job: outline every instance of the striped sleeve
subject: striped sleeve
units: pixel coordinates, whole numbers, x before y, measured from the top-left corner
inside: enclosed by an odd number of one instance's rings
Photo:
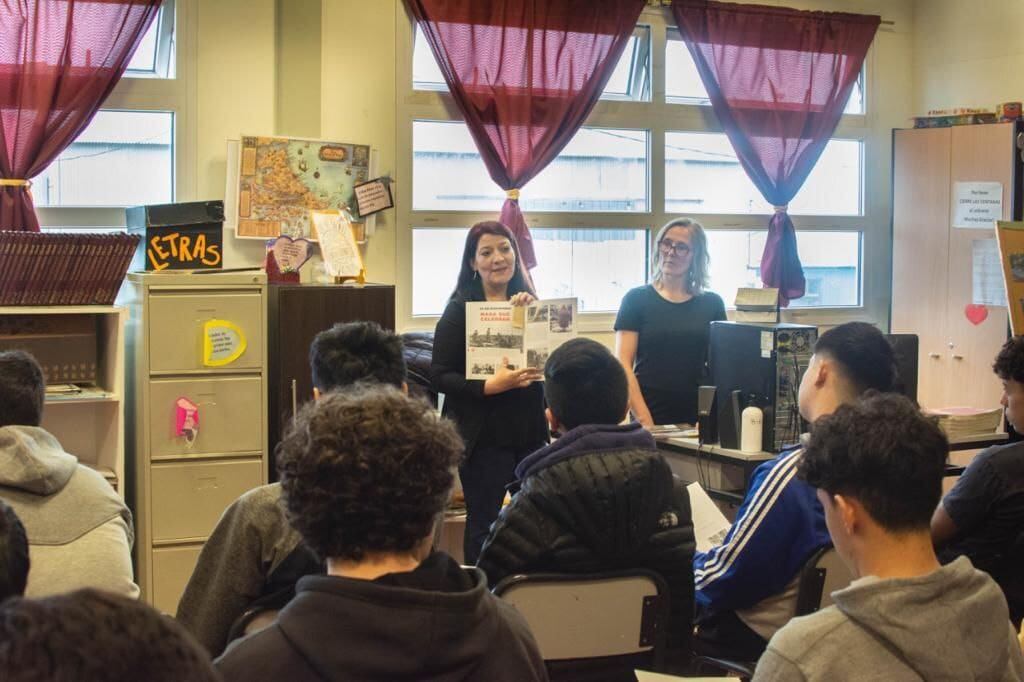
[[[723,543],[706,552],[694,556],[694,572],[697,603],[706,609],[718,611],[748,608],[767,597],[779,593],[793,577],[793,554],[805,555],[802,548],[796,547],[807,534],[804,527],[808,524],[808,502],[805,494],[795,489],[795,476],[803,449],[796,449],[758,467],[754,474],[746,497]]]

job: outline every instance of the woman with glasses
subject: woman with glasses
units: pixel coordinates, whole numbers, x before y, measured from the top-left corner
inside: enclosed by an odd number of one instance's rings
[[[724,303],[717,294],[706,291],[709,260],[706,237],[701,224],[688,218],[678,218],[659,229],[654,243],[652,283],[629,291],[624,297],[614,326],[616,333],[616,354],[626,370],[629,386],[630,411],[636,420],[647,427],[666,424],[695,424],[697,417],[697,389],[706,377],[706,364],[710,322],[726,319]]]

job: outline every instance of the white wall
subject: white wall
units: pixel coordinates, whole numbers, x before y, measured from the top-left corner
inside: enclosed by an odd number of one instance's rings
[[[922,115],[931,109],[958,107],[974,107],[991,108],[1000,102],[1024,100],[1024,44],[1020,39],[1020,31],[1024,24],[1024,3],[1019,0],[982,0],[975,2],[963,0],[914,0],[913,66],[913,101],[915,115]]]

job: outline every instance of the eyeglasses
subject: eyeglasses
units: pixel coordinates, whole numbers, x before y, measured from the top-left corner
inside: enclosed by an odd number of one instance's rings
[[[678,256],[685,256],[691,253],[691,247],[684,242],[674,242],[668,239],[662,239],[659,243],[659,248],[661,253],[666,256],[673,252]]]

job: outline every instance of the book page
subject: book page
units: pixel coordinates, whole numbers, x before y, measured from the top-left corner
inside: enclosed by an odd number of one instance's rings
[[[502,363],[502,358],[507,358],[509,367],[513,369],[520,369],[525,361],[523,324],[517,323],[511,303],[503,302],[467,302],[466,307],[466,378],[485,380],[495,375],[497,369]]]
[[[731,526],[728,520],[702,487],[699,482],[693,482],[686,487],[690,497],[692,518],[696,543],[696,547],[699,552],[706,552],[718,545],[724,540]]]
[[[573,298],[538,300],[525,308],[525,336],[526,366],[542,370],[551,352],[570,339],[576,338],[578,326],[578,299]]]

